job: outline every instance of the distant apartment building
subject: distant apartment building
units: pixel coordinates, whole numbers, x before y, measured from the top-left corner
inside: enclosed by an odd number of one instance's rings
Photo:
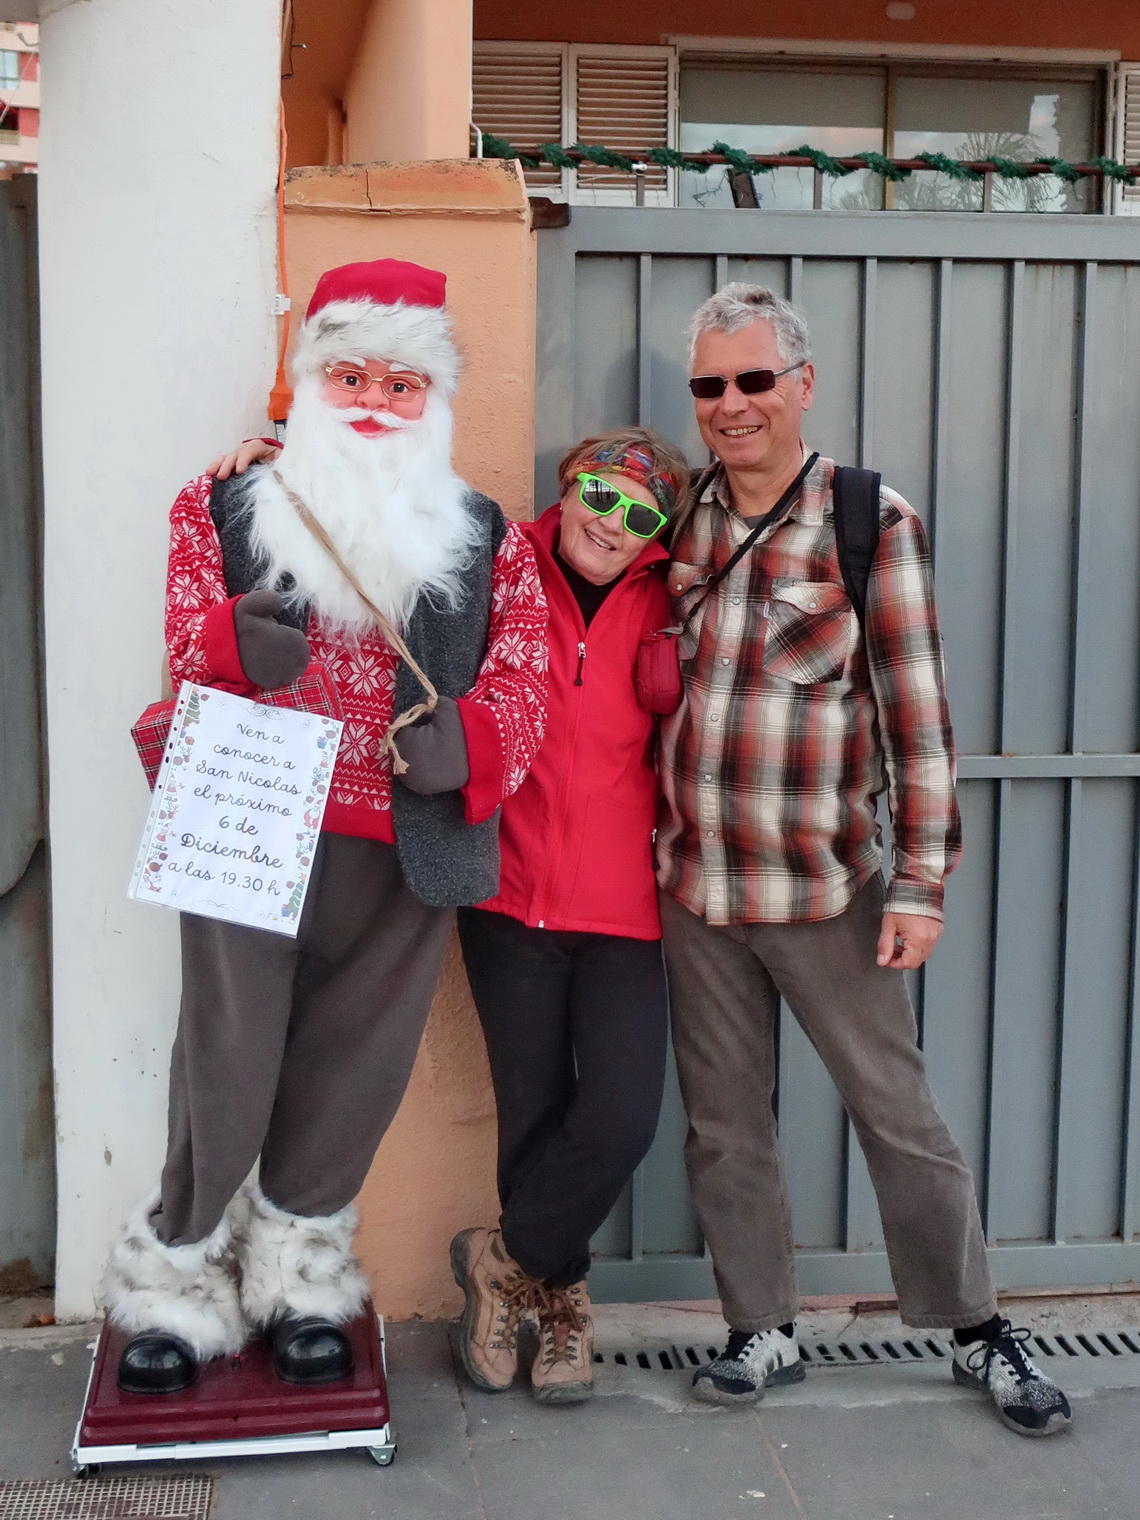
[[[0,178],[10,177],[14,173],[35,171],[38,159],[39,109],[39,27],[32,23],[0,23]]]

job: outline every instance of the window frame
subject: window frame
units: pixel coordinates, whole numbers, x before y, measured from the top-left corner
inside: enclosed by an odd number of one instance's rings
[[[999,79],[1100,84],[1094,92],[1095,115],[1091,137],[1103,153],[1112,154],[1122,127],[1122,113],[1117,106],[1119,65],[1117,53],[1112,59],[1083,57],[1065,60],[1049,50],[1049,56],[995,59],[992,54],[970,58],[932,48],[928,57],[920,49],[889,55],[884,48],[875,53],[856,43],[847,53],[840,44],[821,45],[818,53],[799,46],[793,53],[783,46],[777,51],[765,52],[759,44],[730,50],[717,39],[672,39],[678,50],[678,82],[684,68],[760,70],[793,74],[805,71],[866,74],[883,78],[884,119],[882,126],[885,157],[895,157],[896,84],[900,78]],[[883,210],[893,210],[894,185],[889,181],[883,181]],[[1092,211],[1104,210],[1103,189],[1098,197],[1094,192]],[[681,125],[680,87],[678,83],[678,139]],[[1116,210],[1120,192],[1109,199]],[[1023,55],[1034,50],[1019,50]]]

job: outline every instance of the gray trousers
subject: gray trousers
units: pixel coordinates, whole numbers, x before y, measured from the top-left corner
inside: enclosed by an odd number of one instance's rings
[[[663,943],[669,979],[674,1047],[689,1127],[685,1150],[689,1180],[728,1323],[734,1329],[757,1331],[792,1321],[797,1311],[791,1222],[772,1105],[775,1080],[774,1033],[781,994],[831,1074],[854,1126],[876,1191],[888,1257],[903,1320],[914,1327],[964,1327],[981,1323],[997,1312],[972,1177],[927,1085],[914,1016],[900,972],[877,967],[876,948],[885,897],[878,874],[863,887],[844,913],[830,920],[798,924],[748,924],[714,927],[662,893]]]
[[[292,1214],[319,1216],[335,1213],[353,1201],[405,1091],[446,950],[454,910],[427,906],[413,895],[403,880],[394,845],[329,833],[321,838],[297,938],[187,914],[181,915],[183,998],[171,1060],[168,1149],[154,1228],[165,1244],[196,1243],[210,1234],[260,1155],[260,1182],[267,1199]]]

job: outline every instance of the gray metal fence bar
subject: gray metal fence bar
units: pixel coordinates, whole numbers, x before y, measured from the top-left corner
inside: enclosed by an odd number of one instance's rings
[[[1134,842],[1133,895],[1129,968],[1126,1083],[1124,1096],[1125,1118],[1122,1152],[1121,1201],[1121,1234],[1125,1242],[1133,1240],[1140,1231],[1140,836]],[[1140,792],[1133,799],[1134,819],[1140,811]]]
[[[1079,1134],[1082,1113],[1071,1076],[1082,1036],[1078,1008],[1084,993],[1075,973],[1077,943],[1081,928],[1079,911],[1081,828],[1083,779],[1075,776],[1068,781],[1065,808],[1065,859],[1062,915],[1063,937],[1060,978],[1053,1235],[1059,1242],[1072,1234],[1074,1191],[1080,1187]],[[1081,269],[1079,307],[1080,319],[1074,380],[1075,421],[1072,490],[1073,519],[1070,628],[1069,691],[1066,740],[1069,751],[1076,751],[1082,742],[1087,663],[1093,653],[1087,625],[1091,573],[1089,487],[1090,456],[1088,390],[1092,366],[1093,320],[1096,286],[1096,263],[1085,262]]]
[[[1101,653],[1093,647],[1087,628],[1093,561],[1089,542],[1092,530],[1091,491],[1089,476],[1091,463],[1090,419],[1087,401],[1089,379],[1092,373],[1092,351],[1097,282],[1097,264],[1086,261],[1081,272],[1080,315],[1081,319],[1077,344],[1075,444],[1073,487],[1073,511],[1074,515],[1071,632],[1070,685],[1067,740],[1069,751],[1079,751],[1083,746],[1085,731],[1085,705],[1091,685],[1089,665]]]
[[[1015,612],[1018,583],[1017,579],[1020,452],[1018,426],[1021,410],[1021,356],[1023,335],[1025,262],[1016,259],[1010,266],[1008,288],[1005,396],[1005,450],[1003,492],[1002,601],[1000,630],[1001,674],[999,687],[998,750],[1002,753],[1011,748],[1011,703],[1015,682],[1016,639]]]
[[[803,256],[794,256],[789,259],[788,278],[788,299],[797,305],[802,301],[803,283]]]
[[[630,1260],[636,1262],[642,1260],[644,1252],[646,1194],[644,1162],[636,1168],[631,1180],[630,1193]]]
[[[1049,755],[989,755],[967,754],[959,757],[958,772],[960,779],[1053,779],[1111,777],[1140,777],[1140,754],[1081,753]]]
[[[933,567],[937,569],[937,548],[939,516],[945,495],[950,445],[950,425],[949,342],[953,268],[953,260],[940,258],[937,265],[934,346],[932,369],[932,422],[930,504],[927,528]]]
[[[1018,1056],[1017,979],[1011,951],[1017,940],[1013,927],[1021,887],[1011,867],[1014,841],[1013,782],[1008,776],[1001,780],[996,801],[997,847],[994,852],[991,971],[986,1092],[986,1176],[982,1179],[983,1215],[991,1245],[996,1237],[996,1221],[1004,1216],[1000,1195],[1003,1173],[1000,1156],[1003,1134],[995,1105],[1016,1076]],[[1011,728],[1011,702],[1014,688],[1017,533],[1020,458],[1017,426],[1021,403],[1021,358],[1024,312],[1024,261],[1015,260],[1008,271],[1005,349],[1005,451],[1002,486],[1003,508],[1001,603],[999,638],[1001,653],[997,719],[999,752],[1009,747]]]
[[[872,457],[874,410],[875,331],[877,281],[877,260],[869,257],[862,264],[860,342],[860,381],[858,450],[860,468],[870,468]]]
[[[651,395],[651,370],[652,348],[651,343],[652,255],[642,254],[638,261],[637,387],[637,418],[639,426],[646,427],[650,425],[652,412]]]
[[[1067,783],[1064,813],[1065,840],[1062,909],[1062,945],[1059,975],[1057,1065],[1055,1089],[1055,1128],[1053,1182],[1050,1232],[1057,1242],[1065,1241],[1071,1232],[1072,1189],[1080,1184],[1076,1175],[1079,1150],[1073,1143],[1080,1115],[1074,1096],[1071,1073],[1075,1057],[1074,1046],[1080,1041],[1078,1003],[1081,993],[1074,972],[1078,915],[1076,910],[1079,894],[1079,866],[1081,835],[1082,778],[1074,778]]]

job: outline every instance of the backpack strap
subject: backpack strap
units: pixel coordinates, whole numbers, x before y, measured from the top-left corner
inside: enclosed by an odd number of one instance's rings
[[[862,628],[865,624],[867,585],[880,534],[880,500],[881,474],[863,468],[836,466],[833,473],[833,500],[835,532],[839,564],[845,588]]]

